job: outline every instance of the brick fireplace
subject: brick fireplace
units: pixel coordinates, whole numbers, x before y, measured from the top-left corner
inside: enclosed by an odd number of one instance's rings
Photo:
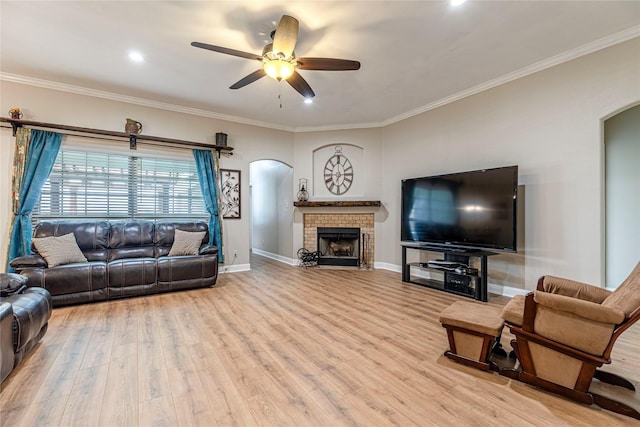
[[[374,219],[374,213],[304,213],[303,217],[304,247],[311,251],[316,251],[318,243],[318,236],[317,232],[318,228],[359,228],[361,236],[366,236],[361,241],[361,247],[364,245],[366,253],[360,253],[361,259],[365,258],[366,265],[362,266],[373,266],[375,250]]]

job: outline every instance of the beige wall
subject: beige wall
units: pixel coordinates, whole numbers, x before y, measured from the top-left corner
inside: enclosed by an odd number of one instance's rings
[[[524,209],[524,223],[519,224],[525,237],[517,254],[501,255],[490,258],[490,283],[532,290],[539,275],[548,274],[566,276],[593,283],[603,283],[603,154],[602,121],[612,113],[640,100],[640,40],[636,39],[507,84],[384,128],[383,168],[385,173],[383,202],[389,210],[389,219],[383,226],[384,258],[393,264],[400,264],[399,227],[400,180],[404,178],[519,164],[519,184],[524,187],[524,198],[520,199]]]
[[[538,275],[553,274],[599,284],[604,277],[603,200],[603,120],[640,100],[640,38],[586,56],[382,128],[294,133],[261,128],[146,107],[2,82],[1,111],[8,111],[11,105],[28,106],[27,119],[117,130],[122,129],[124,117],[133,117],[144,123],[147,134],[198,141],[212,141],[216,131],[229,133],[229,145],[236,147],[234,157],[222,159],[222,167],[241,170],[243,174],[242,204],[247,213],[249,162],[263,159],[279,160],[294,167],[292,199],[296,196],[298,178],[311,178],[313,150],[329,144],[352,144],[363,148],[365,166],[361,176],[366,181],[362,199],[383,201],[383,207],[375,213],[376,265],[398,270],[401,260],[399,233],[400,181],[405,178],[516,164],[520,167],[521,201],[519,253],[490,257],[490,285],[503,285],[506,293],[520,289],[534,289]],[[225,254],[238,249],[238,264],[249,264],[249,215],[243,214],[243,220],[224,222]],[[10,174],[6,172],[11,165],[11,139],[3,129],[0,151],[0,197],[7,201]],[[302,210],[296,209],[294,213],[292,259],[302,243]],[[0,237],[6,243],[9,224],[8,208],[3,202],[0,212]]]

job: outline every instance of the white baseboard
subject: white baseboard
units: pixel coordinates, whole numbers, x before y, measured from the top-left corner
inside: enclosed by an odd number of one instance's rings
[[[489,283],[488,286],[488,292],[494,294],[510,297],[514,297],[516,295],[525,295],[532,291],[524,289],[514,288],[506,286]],[[252,251],[256,254],[293,266],[298,266],[298,260],[282,256],[258,249],[253,248]],[[379,262],[374,262],[374,268],[377,269],[387,270],[401,274],[402,271],[401,266],[389,263]],[[250,265],[245,265],[241,266],[230,266],[229,272],[243,271],[250,270]],[[422,275],[421,272],[416,273],[419,277],[429,278],[429,273],[425,271]],[[221,266],[221,270],[225,267]]]
[[[494,294],[500,295],[508,297],[513,297],[517,295],[527,295],[531,290],[516,288],[500,285],[489,283],[488,286],[488,292]]]
[[[399,273],[401,273],[401,269],[400,266],[388,263],[378,262],[374,262],[374,268],[387,270]]]
[[[489,283],[488,286],[488,292],[494,294],[510,297],[514,297],[516,295],[525,295],[532,291],[524,289],[514,288],[506,286]],[[391,271],[398,273],[402,272],[401,266],[393,264],[387,263],[382,263],[376,262],[374,264],[375,268],[383,269]],[[415,274],[420,277],[429,278],[428,272],[424,272],[422,275],[420,271]]]
[[[236,264],[230,265],[220,264],[219,267],[219,273],[222,274],[228,273],[232,273],[251,270],[250,265],[251,264],[240,264],[234,265]]]
[[[261,249],[252,248],[251,251],[256,254],[290,265],[295,266],[299,265],[297,260],[280,255],[261,250]]]

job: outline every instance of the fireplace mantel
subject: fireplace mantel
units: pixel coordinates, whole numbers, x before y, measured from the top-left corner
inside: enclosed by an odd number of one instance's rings
[[[295,207],[377,207],[381,206],[381,201],[295,201],[294,204]]]

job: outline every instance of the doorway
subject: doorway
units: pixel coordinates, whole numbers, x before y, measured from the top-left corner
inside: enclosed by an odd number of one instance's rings
[[[249,167],[250,205],[249,209],[250,215],[250,246],[252,252],[261,255],[287,262],[292,258],[293,249],[293,168],[285,163],[274,160],[259,160],[250,163]]]
[[[604,122],[605,166],[605,281],[607,288],[614,288],[620,285],[640,260],[640,222],[637,217],[640,210],[640,134],[640,104],[615,115]]]

